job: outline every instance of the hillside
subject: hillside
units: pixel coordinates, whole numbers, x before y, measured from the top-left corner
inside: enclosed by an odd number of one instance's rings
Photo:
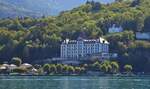
[[[0,17],[4,17],[2,18],[9,17],[26,16],[35,17],[45,15],[45,16],[52,15],[58,15],[61,11],[70,10],[75,7],[77,7],[86,2],[86,0],[58,0],[60,1],[56,0],[0,0],[0,13],[1,13]],[[105,3],[112,2],[113,0],[112,1],[108,0],[104,1],[106,0],[96,0],[98,1],[102,1],[100,2]]]
[[[23,9],[25,8],[19,8],[13,5],[6,3],[0,2],[0,18],[12,17],[21,16],[32,16],[30,17],[35,16],[36,16],[37,13],[35,13],[29,10]]]
[[[39,18],[38,19],[32,18],[22,18],[6,19],[0,20],[0,61],[9,61],[13,57],[19,57],[23,59],[23,61],[27,62],[32,63],[36,61],[43,61],[44,59],[48,59],[54,57],[59,57],[60,53],[60,45],[62,41],[66,38],[73,39],[77,39],[82,33],[87,39],[92,38],[97,38],[101,36],[105,37],[110,43],[110,52],[119,54],[119,58],[117,59],[122,65],[127,64],[131,64],[136,67],[135,71],[150,71],[149,61],[150,63],[150,42],[146,40],[139,40],[135,39],[135,32],[150,32],[149,28],[150,28],[150,0],[140,0],[130,1],[124,0],[120,1],[108,5],[106,4],[102,4],[98,2],[89,2],[73,9],[69,11],[65,11],[57,16],[51,16]],[[114,24],[121,25],[124,30],[122,33],[116,34],[108,34],[108,28]]]

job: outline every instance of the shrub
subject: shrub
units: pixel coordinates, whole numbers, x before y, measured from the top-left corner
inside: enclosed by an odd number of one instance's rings
[[[12,61],[12,64],[14,64],[18,66],[20,66],[22,64],[22,60],[21,59],[17,57],[13,57],[11,61]]]
[[[43,71],[47,73],[45,74],[49,74],[50,72],[50,65],[49,64],[45,64],[43,67]]]
[[[132,65],[127,64],[124,66],[124,68],[128,74],[129,73],[131,72],[133,68],[132,69]]]
[[[27,69],[25,68],[17,68],[12,70],[14,71],[12,72],[17,73],[26,73],[27,71]]]

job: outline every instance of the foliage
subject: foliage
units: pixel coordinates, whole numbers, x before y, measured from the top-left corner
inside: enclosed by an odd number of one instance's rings
[[[106,73],[118,73],[119,72],[120,64],[119,66],[118,62],[115,61],[105,60],[101,62],[96,61],[96,62],[92,64],[92,67],[94,67],[94,70],[93,68],[90,70],[95,71],[100,71]]]
[[[121,65],[116,61],[106,60],[102,60],[104,61],[97,61],[93,63],[85,64],[79,65],[81,66],[73,65],[75,66],[70,65],[58,64],[45,64],[42,66],[41,66],[37,64],[35,65],[31,68],[26,68],[21,66],[15,67],[17,68],[9,67],[3,70],[2,68],[0,71],[0,73],[9,73],[7,74],[12,73],[26,74],[41,75],[80,75],[88,73],[88,71],[93,72],[102,72],[106,74],[113,74],[126,71],[126,72],[130,73],[133,69],[131,65],[126,64],[123,68],[124,68],[124,71],[120,71],[119,68],[121,68]],[[5,65],[0,65],[0,67],[2,67]]]
[[[72,74],[76,71],[75,70],[73,66],[68,66],[68,72]]]
[[[19,66],[22,64],[22,60],[21,59],[17,57],[13,57],[11,61],[12,61],[12,64]]]
[[[93,65],[92,63],[92,67],[95,67],[93,68],[99,70],[100,64],[97,60]]]
[[[44,64],[43,69],[43,71],[47,73],[48,75],[50,72],[50,65],[48,64]]]
[[[50,64],[50,72],[53,73],[57,73],[57,69],[56,65],[52,64],[51,66]]]
[[[56,65],[57,71],[57,73],[62,73],[63,69],[63,65],[59,64]]]
[[[131,72],[133,68],[132,69],[132,65],[125,64],[127,65],[124,66],[124,68],[128,74],[129,73]]]
[[[14,71],[12,72],[17,73],[26,73],[28,71],[26,70],[28,69],[19,67],[12,70]]]
[[[117,62],[113,61],[114,62],[111,62],[112,69],[112,73],[117,73],[119,70],[119,64]]]
[[[143,32],[149,32],[150,14],[150,0],[116,0],[116,2],[107,5],[92,1],[73,9],[69,11],[62,12],[59,16],[51,16],[39,18],[33,18],[25,17],[19,18],[19,17],[11,19],[9,18],[4,19],[0,19],[0,58],[4,58],[0,62],[7,61],[14,57],[20,57],[25,62],[33,63],[34,62],[38,62],[42,60],[54,57],[60,56],[60,44],[64,39],[68,38],[72,39],[76,39],[80,36],[88,38],[96,38],[100,36],[104,36],[110,43],[110,52],[119,54],[119,61],[120,65],[123,65],[129,63],[135,66],[135,71],[146,71],[146,72],[150,71],[149,61],[150,61],[149,57],[150,49],[149,41],[137,41],[134,34],[138,31]],[[114,24],[123,26],[124,31],[120,33],[110,34],[108,32],[108,28]],[[60,67],[54,72],[61,72],[61,69],[68,71],[68,68],[66,67],[61,68],[61,66],[53,65],[52,70],[57,69],[54,67]],[[106,62],[100,66],[104,70],[110,72],[111,66],[107,67]],[[139,66],[140,62],[141,64],[146,66]],[[86,69],[88,68],[84,67],[86,71]],[[144,56],[144,60],[142,60]]]

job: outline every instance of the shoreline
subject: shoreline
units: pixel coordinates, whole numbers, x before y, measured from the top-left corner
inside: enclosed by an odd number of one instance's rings
[[[130,75],[123,74],[119,75],[110,74],[98,75],[83,75],[85,74],[81,75],[74,75],[76,74],[68,75],[56,75],[58,74],[50,75],[7,75],[3,74],[5,75],[0,74],[0,76],[11,76],[9,77],[14,76],[19,76],[17,77],[22,76],[29,76],[34,77],[38,76],[36,77],[40,76],[38,77],[45,76],[43,77],[52,76],[66,76],[71,77],[69,76],[74,76],[79,77],[77,76],[89,77],[87,76],[92,77],[96,77],[94,76],[99,77],[150,77],[150,75],[146,74],[138,75],[134,74]]]

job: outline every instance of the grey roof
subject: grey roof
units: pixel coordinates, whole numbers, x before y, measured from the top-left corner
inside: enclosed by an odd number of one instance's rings
[[[92,44],[90,43],[98,43],[109,44],[109,42],[103,38],[100,37],[99,39],[90,39],[86,40],[88,39],[76,40],[70,40],[68,39],[64,40],[63,44],[77,44],[77,42],[81,42],[89,44],[88,43]]]

